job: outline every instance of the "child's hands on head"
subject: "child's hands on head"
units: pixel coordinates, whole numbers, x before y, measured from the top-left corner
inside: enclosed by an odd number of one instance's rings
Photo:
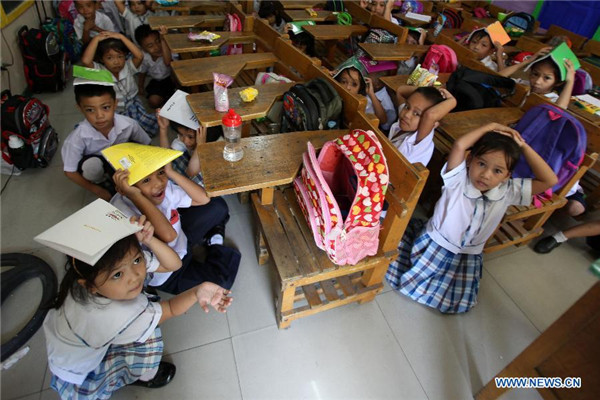
[[[168,30],[166,26],[164,25],[160,25],[158,30],[160,35],[163,36],[167,34],[168,32]]]
[[[365,79],[364,77],[366,88],[367,94],[370,95],[375,95],[374,87],[372,78],[367,77]]]
[[[196,296],[199,304],[207,314],[209,311],[209,305],[213,307],[216,311],[224,313],[231,304],[234,299],[228,296],[231,292],[211,282],[205,282],[197,286],[196,291]]]
[[[446,99],[446,100],[454,98],[454,96],[445,88],[440,88],[438,89],[444,99]]]
[[[574,65],[573,64],[571,60],[567,59],[565,59],[564,62],[565,67],[567,71],[566,77],[566,81],[574,81],[575,73]]]
[[[551,50],[552,52],[552,47],[545,47],[538,50],[531,59],[532,61],[547,55]]]
[[[206,143],[206,138],[207,128],[201,125],[200,126],[196,132],[196,145]]]
[[[113,178],[117,192],[127,197],[136,195],[141,194],[140,189],[134,186],[131,186],[128,182],[128,178],[131,173],[127,170],[119,169],[114,173]]]
[[[131,224],[135,223],[139,226],[142,226],[142,230],[135,232],[136,238],[139,242],[143,244],[148,245],[154,235],[154,228],[150,221],[146,219],[146,215],[141,215],[138,219],[133,215],[130,219]]]
[[[491,123],[492,128],[491,130],[512,138],[517,143],[520,148],[526,143],[518,131],[507,126],[497,123]]]

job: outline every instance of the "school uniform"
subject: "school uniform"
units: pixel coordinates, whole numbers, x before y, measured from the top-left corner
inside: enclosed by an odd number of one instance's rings
[[[111,20],[108,16],[100,12],[95,12],[95,23],[98,28],[109,31],[116,32],[115,26]],[[85,19],[82,15],[78,14],[74,21],[73,26],[78,39],[82,41],[83,34],[83,30]],[[98,31],[92,30],[89,35],[91,39],[100,33]]]
[[[101,150],[116,144],[130,142],[134,142],[142,144],[150,144],[151,139],[136,121],[126,116],[114,114],[114,126],[109,132],[107,137],[98,131],[86,120],[81,121],[65,140],[62,147],[61,154],[63,161],[63,170],[66,172],[80,172],[84,161],[92,156],[98,157],[102,159]]]
[[[482,63],[488,68],[492,70],[497,72],[498,70],[498,66],[496,62],[492,60],[492,59],[491,55],[488,56],[480,60],[481,64]]]
[[[435,147],[433,140],[435,130],[433,127],[429,134],[418,143],[416,143],[418,131],[413,132],[401,133],[398,120],[390,127],[390,131],[388,137],[392,143],[410,163],[415,163],[419,162],[426,166],[427,166],[432,157]],[[405,105],[405,104],[403,104],[399,107],[398,116]]]
[[[43,325],[46,341],[49,368],[52,374],[51,387],[58,392],[61,398],[78,399],[109,399],[114,391],[141,378],[149,380],[156,374],[162,354],[163,346],[162,337],[158,324],[163,312],[159,303],[150,302],[144,294],[140,294],[135,299],[122,301],[111,300],[100,296],[94,296],[84,303],[77,302],[70,294],[59,309],[53,309],[48,312]],[[146,262],[147,271],[151,273],[159,267],[159,262],[151,252],[143,252]]]
[[[140,46],[135,39],[135,29],[140,26],[145,24],[149,25],[148,21],[148,17],[154,15],[153,11],[148,10],[144,15],[138,15],[134,13],[127,7],[125,7],[124,12],[120,14],[124,22],[126,35],[137,45]]]
[[[116,94],[117,106],[116,112],[126,115],[137,121],[144,130],[153,138],[158,132],[158,123],[155,115],[147,112],[141,101],[137,96],[138,92],[138,88],[135,74],[139,72],[131,59],[127,59],[123,68],[119,73],[118,79],[111,75],[115,83],[114,88]],[[103,64],[94,62],[92,66],[96,69],[108,70]]]
[[[144,52],[144,57],[139,69],[139,73],[144,73],[150,76],[151,80],[145,88],[146,92],[146,97],[153,95],[158,95],[166,100],[172,96],[176,89],[175,85],[171,77],[171,68],[166,65],[162,56],[153,61],[151,54]]]
[[[171,148],[183,152],[181,156],[172,161],[171,164],[172,168],[181,175],[188,176],[186,171],[188,167],[191,157],[190,151],[187,148],[179,139],[175,138],[171,144]],[[204,187],[203,177],[200,171],[198,174],[192,177],[188,177],[189,179],[203,187]]]
[[[439,310],[444,313],[457,313],[466,312],[476,304],[482,269],[482,253],[485,243],[495,230],[510,205],[530,205],[532,200],[532,179],[521,178],[508,180],[497,187],[482,193],[473,186],[468,176],[466,162],[465,161],[448,173],[444,164],[441,174],[444,184],[441,196],[429,221],[412,220],[399,245],[399,256],[388,268],[386,279],[394,289],[420,303]]]
[[[375,93],[376,98],[379,100],[386,114],[387,118],[387,122],[384,124],[380,124],[380,128],[387,131],[390,127],[397,117],[395,107],[385,87],[383,87]],[[367,103],[365,111],[368,114],[375,114],[374,109],[372,101],[369,96],[365,96],[367,97]]]
[[[217,225],[225,223],[229,217],[227,203],[221,198],[213,198],[208,204],[200,206],[191,206],[192,199],[184,190],[169,180],[166,185],[164,200],[156,207],[168,220],[178,236],[168,244],[182,258],[182,267],[174,272],[152,274],[147,284],[173,294],[177,294],[208,280],[230,290],[236,275],[241,256],[237,250],[220,245],[212,245],[207,247],[207,253],[205,262],[200,262],[193,259],[192,245],[202,243],[207,232]],[[134,203],[122,194],[117,194],[111,199],[111,203],[129,217],[142,215]]]

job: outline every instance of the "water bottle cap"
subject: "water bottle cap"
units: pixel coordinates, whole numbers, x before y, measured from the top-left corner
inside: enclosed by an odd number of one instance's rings
[[[235,109],[229,109],[228,113],[222,118],[222,124],[227,127],[236,127],[241,126],[242,122],[241,116],[237,114],[234,110]]]
[[[24,141],[19,137],[15,135],[10,135],[9,137],[8,146],[11,148],[19,148],[24,146]]]

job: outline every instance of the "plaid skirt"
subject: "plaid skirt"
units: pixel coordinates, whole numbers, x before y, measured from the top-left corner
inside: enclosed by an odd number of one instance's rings
[[[134,343],[123,345],[111,345],[103,359],[96,369],[88,374],[84,382],[80,386],[70,383],[52,375],[51,387],[56,390],[62,399],[109,399],[115,391],[138,380],[143,375],[148,373],[153,369],[157,370],[162,356],[163,344],[160,328],[157,327],[152,335],[143,343]]]
[[[394,289],[420,303],[436,309],[443,313],[461,313],[469,311],[477,302],[477,297],[482,271],[482,254],[454,254],[438,244],[425,232],[425,221],[413,219],[409,224],[403,237],[398,247],[399,257],[389,265],[386,275],[386,280]]]
[[[145,108],[140,99],[136,95],[136,97],[128,101],[125,105],[125,114],[131,118],[137,121],[144,131],[151,137],[155,137],[158,132],[158,124],[157,120],[156,115],[152,113],[148,113]]]

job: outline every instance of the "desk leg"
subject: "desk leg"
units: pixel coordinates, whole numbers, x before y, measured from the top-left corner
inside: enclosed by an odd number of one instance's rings
[[[267,187],[269,188],[264,188],[260,190],[260,199],[262,204],[265,205],[269,205],[273,203],[274,189],[273,187]]]

